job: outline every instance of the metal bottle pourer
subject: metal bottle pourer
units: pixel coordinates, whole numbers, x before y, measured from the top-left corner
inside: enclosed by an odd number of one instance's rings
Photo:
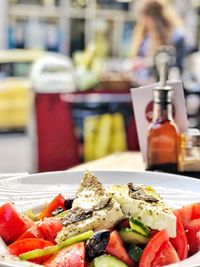
[[[167,85],[168,75],[170,66],[172,66],[174,62],[174,51],[173,47],[168,47],[164,46],[159,50],[155,57],[155,61],[156,67],[158,71],[159,75],[159,85],[154,88],[154,101],[158,103],[171,103],[172,101],[173,88],[171,86]]]

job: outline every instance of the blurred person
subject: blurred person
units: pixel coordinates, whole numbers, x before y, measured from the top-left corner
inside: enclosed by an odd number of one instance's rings
[[[139,73],[145,70],[145,73],[147,77],[147,72],[151,73],[154,62],[153,60],[156,53],[160,47],[165,46],[173,46],[175,49],[175,66],[182,72],[184,58],[186,54],[186,45],[184,33],[183,29],[181,26],[181,20],[171,6],[164,1],[154,0],[146,0],[143,1],[135,27],[134,31],[132,47],[131,51],[131,55],[133,59],[133,70],[134,72],[138,71]]]

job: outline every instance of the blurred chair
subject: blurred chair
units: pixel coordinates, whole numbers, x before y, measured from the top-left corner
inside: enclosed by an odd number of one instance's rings
[[[36,135],[36,147],[37,167],[39,172],[64,170],[76,165],[80,163],[79,155],[78,150],[78,142],[74,132],[74,126],[70,109],[60,98],[60,94],[56,93],[55,94],[41,93],[36,93],[34,102],[35,110],[35,123],[36,127],[35,131]]]

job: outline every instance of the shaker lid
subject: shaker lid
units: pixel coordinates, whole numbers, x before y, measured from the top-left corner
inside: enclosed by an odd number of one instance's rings
[[[188,144],[192,144],[192,146],[200,146],[200,131],[197,129],[189,129],[188,133],[186,135],[186,140]]]

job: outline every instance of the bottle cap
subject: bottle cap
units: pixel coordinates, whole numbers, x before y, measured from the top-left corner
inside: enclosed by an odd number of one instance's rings
[[[198,129],[189,129],[188,133],[186,135],[186,139],[189,145],[190,144],[192,146],[200,146],[200,133]]]

